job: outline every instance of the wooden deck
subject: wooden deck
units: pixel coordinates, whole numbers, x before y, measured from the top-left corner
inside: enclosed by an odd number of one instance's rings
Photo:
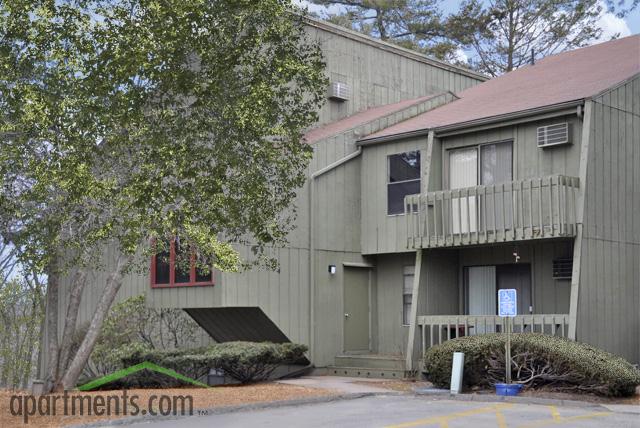
[[[557,175],[553,176],[526,179],[493,185],[484,185],[466,188],[438,191],[417,195],[410,195],[405,198],[405,213],[407,232],[407,249],[451,247],[551,238],[572,237],[576,235],[576,200],[579,187],[579,178]]]

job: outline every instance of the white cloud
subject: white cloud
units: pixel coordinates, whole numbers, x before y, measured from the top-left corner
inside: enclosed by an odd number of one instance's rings
[[[599,27],[603,30],[601,37],[598,39],[603,41],[608,40],[612,37],[619,34],[620,37],[628,36],[632,34],[625,20],[614,15],[616,14],[607,11],[607,7],[604,1],[599,2],[603,10],[598,22]]]
[[[452,55],[452,59],[453,61],[457,61],[462,63],[467,64],[469,58],[467,54],[462,48],[458,47],[453,53]]]
[[[294,0],[294,2],[304,8],[308,8],[309,12],[321,12],[338,13],[343,7],[339,5],[332,5],[328,7],[323,6],[312,3],[306,0]]]

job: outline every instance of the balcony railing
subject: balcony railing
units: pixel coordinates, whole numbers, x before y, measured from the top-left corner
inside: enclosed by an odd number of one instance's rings
[[[576,202],[579,186],[579,178],[557,175],[545,177],[518,180],[505,183],[431,192],[418,195],[405,196],[405,213],[408,242],[408,248],[425,248],[448,247],[549,238],[576,236]]]
[[[451,339],[458,337],[500,332],[505,331],[505,318],[492,315],[436,315],[432,316],[418,316],[417,323],[420,332],[423,352],[430,347]],[[524,332],[534,332],[563,337],[567,338],[569,314],[533,314],[531,315],[519,315],[512,318],[512,331],[517,333]]]

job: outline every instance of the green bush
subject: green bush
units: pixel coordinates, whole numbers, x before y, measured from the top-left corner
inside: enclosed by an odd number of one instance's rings
[[[640,372],[624,359],[589,345],[557,337],[533,333],[512,334],[512,380],[528,387],[548,387],[556,390],[592,393],[609,396],[626,396],[635,394],[635,387],[640,384]],[[438,387],[449,388],[453,355],[454,351],[465,353],[464,376],[464,386],[489,387],[504,380],[505,360],[505,336],[501,334],[488,334],[454,339],[429,349],[424,356],[424,366],[427,379]]]
[[[304,345],[290,343],[276,344],[272,343],[234,342],[227,342],[196,349],[181,349],[164,351],[137,349],[121,357],[123,366],[127,367],[147,361],[172,370],[193,379],[198,379],[208,374],[210,368],[223,369],[226,374],[243,383],[267,379],[272,372],[280,365],[306,363],[305,353],[308,348]],[[146,370],[122,380],[118,385],[111,384],[110,387],[167,387],[184,386],[185,384],[167,376]]]

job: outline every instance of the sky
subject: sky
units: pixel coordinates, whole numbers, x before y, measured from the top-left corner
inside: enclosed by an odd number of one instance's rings
[[[617,17],[612,13],[607,12],[603,13],[599,21],[600,25],[603,30],[603,34],[600,41],[605,41],[615,34],[619,33],[621,37],[640,33],[640,7],[623,19]],[[459,1],[449,0],[443,0],[441,5],[445,13],[450,13],[455,11],[458,7]],[[321,6],[311,4],[305,0],[295,0],[300,4],[308,6],[310,11],[321,11],[325,8]],[[605,2],[601,0],[602,8],[606,10]],[[335,11],[340,6],[332,6]],[[596,44],[598,41],[594,41]]]

